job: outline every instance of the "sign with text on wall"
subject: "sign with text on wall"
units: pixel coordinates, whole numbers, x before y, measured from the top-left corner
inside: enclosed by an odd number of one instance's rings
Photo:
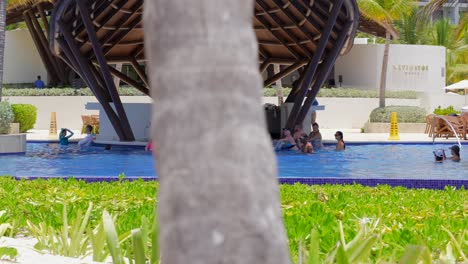
[[[392,88],[399,90],[405,90],[422,91],[426,90],[425,87],[426,81],[428,81],[429,73],[429,65],[421,64],[393,64],[392,67]]]

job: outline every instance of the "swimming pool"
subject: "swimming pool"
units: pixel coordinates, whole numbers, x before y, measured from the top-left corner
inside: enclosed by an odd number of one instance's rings
[[[315,154],[303,155],[292,151],[280,152],[277,154],[279,178],[312,178],[363,179],[409,179],[468,180],[468,145],[461,147],[462,161],[457,163],[450,161],[439,163],[434,162],[432,151],[436,148],[447,148],[451,145],[442,144],[438,145],[424,144],[363,144],[361,145],[348,145],[345,152],[336,152],[329,146]],[[115,147],[111,150],[106,150],[102,147],[92,147],[86,150],[79,150],[76,145],[62,146],[55,143],[27,143],[27,153],[23,155],[12,155],[0,156],[0,175],[8,175],[20,177],[49,176],[100,177],[116,177],[122,173],[129,177],[156,177],[151,154],[140,149],[123,147],[119,148]]]

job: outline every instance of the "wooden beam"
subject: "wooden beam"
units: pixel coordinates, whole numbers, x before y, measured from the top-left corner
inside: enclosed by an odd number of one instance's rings
[[[316,45],[314,41],[314,37],[310,34],[308,29],[306,28],[305,27],[305,23],[301,23],[301,22],[296,20],[296,17],[292,14],[288,8],[291,5],[285,5],[279,0],[273,0],[273,2],[279,9],[283,10],[284,14],[288,17],[307,38],[313,43],[316,49]],[[320,29],[316,28],[317,32],[320,32]]]
[[[143,93],[149,96],[150,96],[150,92],[148,88],[140,84],[135,80],[127,76],[116,69],[110,66],[109,67],[109,68],[112,74],[126,83],[134,87]]]
[[[113,101],[122,126],[124,135],[121,139],[123,141],[134,141],[135,138],[126,114],[122,104],[118,93],[109,70],[108,66],[99,42],[86,5],[82,0],[76,0],[77,5],[79,10],[88,35],[93,47],[94,53],[101,69],[101,73],[103,77],[104,81]]]
[[[319,42],[316,51],[312,60],[304,72],[305,76],[302,86],[298,92],[297,96],[295,99],[294,104],[287,121],[286,126],[288,128],[292,128],[298,122],[296,122],[298,115],[303,103],[305,97],[309,88],[314,77],[320,61],[325,50],[326,45],[329,39],[337,18],[344,0],[335,0],[333,7],[325,27],[322,33],[322,37]]]
[[[287,76],[295,71],[301,67],[305,64],[306,64],[306,61],[299,61],[292,65],[291,65],[282,71],[281,71],[268,79],[264,81],[264,85],[263,86],[265,87]]]
[[[41,43],[41,42],[29,15],[25,12],[26,13],[23,13],[24,20],[33,40],[40,56],[45,67],[49,75],[50,79],[49,81],[53,84],[53,85],[57,83],[59,79],[54,69],[44,48]]]
[[[311,15],[315,14],[314,13],[311,9],[306,8],[297,0],[290,0],[289,2],[294,6],[296,10],[303,14],[306,20],[315,28],[320,29],[319,31],[321,32],[322,31],[324,26],[320,24],[324,24],[322,23],[319,24],[319,23],[313,19]],[[337,35],[333,30],[331,33],[332,38],[336,39]],[[322,20],[319,21],[323,22]]]
[[[307,57],[307,58],[311,58],[312,57],[312,53],[302,44],[300,42],[294,34],[287,29],[286,29],[282,23],[282,21],[277,15],[273,13],[269,13],[268,10],[269,8],[263,0],[256,0],[256,2],[260,7],[261,9],[265,11],[270,18],[280,27],[283,32],[287,34],[292,41],[302,50]]]
[[[78,47],[74,44],[74,39],[69,30],[67,30],[63,24],[61,26],[66,30],[62,30],[63,35],[68,47],[79,66],[83,75],[89,81],[88,85],[95,95],[100,104],[101,104],[117,134],[122,141],[126,136],[122,124],[118,116],[110,106],[108,102],[105,101],[105,97],[101,90],[98,87],[97,81],[95,80],[90,68],[86,66],[86,61],[80,51]]]
[[[144,70],[134,57],[132,57],[131,59],[130,57],[130,62],[133,68],[134,68],[138,75],[142,80],[145,83],[146,87],[150,87],[147,76]]]
[[[47,33],[47,36],[49,36],[49,23],[46,16],[42,3],[39,3],[37,7],[38,10],[43,23]]]
[[[263,73],[271,63],[269,59],[265,60],[264,63],[263,61],[259,67],[260,74],[261,73]]]
[[[283,39],[283,37],[278,35],[277,32],[273,31],[270,29],[271,27],[267,21],[261,16],[255,16],[255,17],[272,35],[274,37],[285,47],[286,47],[291,54],[292,55],[297,59],[299,59],[302,57],[298,52],[287,45],[287,40]]]
[[[67,83],[67,80],[64,73],[63,69],[59,67],[56,59],[53,55],[49,48],[49,43],[47,39],[41,26],[35,17],[34,13],[30,10],[26,11],[26,15],[29,15],[31,21],[35,29],[41,45],[42,45],[46,55],[57,76],[62,84]]]
[[[347,33],[353,22],[349,21],[343,28],[341,33],[338,38],[332,51],[325,57],[325,61],[320,65],[321,70],[316,79],[310,91],[308,91],[307,98],[304,103],[300,111],[295,124],[302,123],[305,118],[317,95],[322,85],[326,79],[329,75],[333,66],[341,51],[346,40]]]
[[[109,31],[103,36],[99,39],[99,44],[100,42],[102,46],[106,43],[111,42],[111,48],[107,47],[103,52],[105,56],[108,51],[114,47],[118,43],[112,43],[112,40],[116,39],[115,42],[119,42],[125,36],[134,28],[141,22],[141,15],[137,15],[134,13],[127,14],[127,13],[122,16],[116,24],[119,25],[118,28],[122,28],[126,23],[129,19],[133,17],[132,23],[123,33],[118,31]],[[133,11],[135,12],[140,9],[143,2],[142,0],[137,0],[132,6]],[[87,54],[90,58],[94,58],[94,54]],[[136,19],[137,23],[133,24]],[[99,29],[94,30],[97,32]],[[102,24],[101,27],[102,29]],[[88,38],[89,40],[89,35]]]
[[[126,35],[127,36],[140,22],[141,24],[141,16],[136,18],[127,26],[129,27],[127,30],[119,32],[118,34],[113,36],[109,41],[111,45],[104,48],[103,52],[105,56],[106,55],[110,52],[110,50],[120,43]]]

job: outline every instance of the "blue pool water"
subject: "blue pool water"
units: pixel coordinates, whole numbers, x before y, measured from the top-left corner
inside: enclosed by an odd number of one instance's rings
[[[345,152],[336,152],[329,147],[315,154],[298,154],[293,151],[281,152],[277,154],[279,173],[280,177],[330,177],[355,178],[418,179],[468,179],[468,146],[463,146],[461,151],[462,161],[458,163],[450,161],[439,163],[434,162],[432,151],[437,148],[447,148],[451,145],[411,145],[369,144],[367,145],[348,145]],[[78,177],[101,176],[108,176],[115,177],[123,172],[127,176],[155,176],[152,158],[151,154],[140,149],[116,148],[106,150],[102,147],[92,147],[86,150],[79,150],[76,145],[62,146],[50,143],[27,143],[27,153],[23,155],[10,155],[0,156],[0,175],[25,176],[73,176]]]

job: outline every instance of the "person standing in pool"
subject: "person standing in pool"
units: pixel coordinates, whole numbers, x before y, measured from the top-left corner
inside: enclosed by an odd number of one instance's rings
[[[454,145],[450,148],[451,152],[451,156],[452,155],[449,159],[453,161],[458,162],[461,160],[460,155],[460,149],[458,145]]]
[[[434,151],[433,152],[436,164],[437,163],[442,163],[445,159],[446,161],[446,158],[445,151],[442,149],[438,149]]]
[[[68,145],[69,143],[69,138],[70,138],[75,134],[72,131],[66,128],[62,128],[59,135],[59,139],[60,145]],[[69,132],[68,136],[67,133],[67,132]]]
[[[336,148],[337,151],[341,151],[346,149],[346,145],[343,139],[343,133],[341,131],[337,131],[334,136],[337,141]]]
[[[287,149],[292,150],[296,150],[300,149],[296,146],[296,142],[295,140],[292,136],[290,131],[287,129],[283,129],[283,138],[277,141],[275,148],[275,150],[285,150]]]
[[[313,129],[312,132],[310,132],[308,139],[308,141],[310,141],[314,149],[319,149],[323,147],[322,140],[322,136],[319,130],[319,126],[318,123],[313,123],[312,128]]]
[[[87,134],[83,139],[78,142],[78,146],[81,147],[87,147],[91,145],[94,139],[93,134],[92,136],[92,131],[93,127],[91,125],[87,125],[86,128],[86,134]]]

